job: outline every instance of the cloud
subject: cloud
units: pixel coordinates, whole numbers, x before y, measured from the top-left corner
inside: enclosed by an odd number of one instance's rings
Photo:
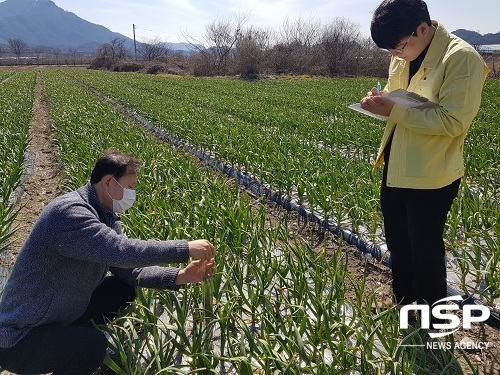
[[[161,3],[162,6],[167,5],[176,8],[180,8],[181,10],[194,12],[198,10],[191,0],[160,0],[157,2]],[[138,3],[141,4],[143,3]]]

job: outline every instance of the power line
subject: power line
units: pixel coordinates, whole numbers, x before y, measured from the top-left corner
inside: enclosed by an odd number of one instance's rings
[[[172,33],[164,31],[155,30],[146,28],[140,27],[137,25],[135,25],[136,30],[138,28],[139,28],[143,30],[154,32],[165,34],[169,34],[172,35]]]

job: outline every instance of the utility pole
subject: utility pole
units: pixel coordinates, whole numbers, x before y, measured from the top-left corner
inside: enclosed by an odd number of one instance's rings
[[[137,56],[136,41],[136,37],[135,32],[136,26],[137,25],[133,24],[133,30],[134,46],[135,59],[137,62]]]

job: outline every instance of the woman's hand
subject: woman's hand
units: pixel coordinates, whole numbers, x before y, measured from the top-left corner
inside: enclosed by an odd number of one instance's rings
[[[189,253],[190,257],[204,261],[207,261],[215,257],[215,249],[213,245],[209,241],[204,239],[199,239],[201,240],[188,241],[189,249]]]
[[[212,277],[215,270],[215,261],[213,258],[207,261],[196,260],[191,262],[184,268],[180,270],[177,276],[176,281],[176,285],[180,285],[190,283],[195,283],[209,279]]]
[[[372,113],[385,116],[389,116],[395,104],[389,100],[385,99],[377,89],[373,88],[370,92],[368,92],[366,97],[361,100],[361,108],[366,110]]]

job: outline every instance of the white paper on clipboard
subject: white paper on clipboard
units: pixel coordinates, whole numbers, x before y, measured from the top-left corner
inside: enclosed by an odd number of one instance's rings
[[[430,101],[426,98],[413,92],[409,92],[403,89],[400,89],[387,93],[382,94],[383,97],[397,104],[410,108],[416,108],[420,109],[429,108],[435,108],[439,106],[438,104]],[[380,120],[386,120],[389,118],[386,116],[378,115],[370,112],[361,108],[360,103],[355,103],[349,106],[349,108],[364,114]]]

